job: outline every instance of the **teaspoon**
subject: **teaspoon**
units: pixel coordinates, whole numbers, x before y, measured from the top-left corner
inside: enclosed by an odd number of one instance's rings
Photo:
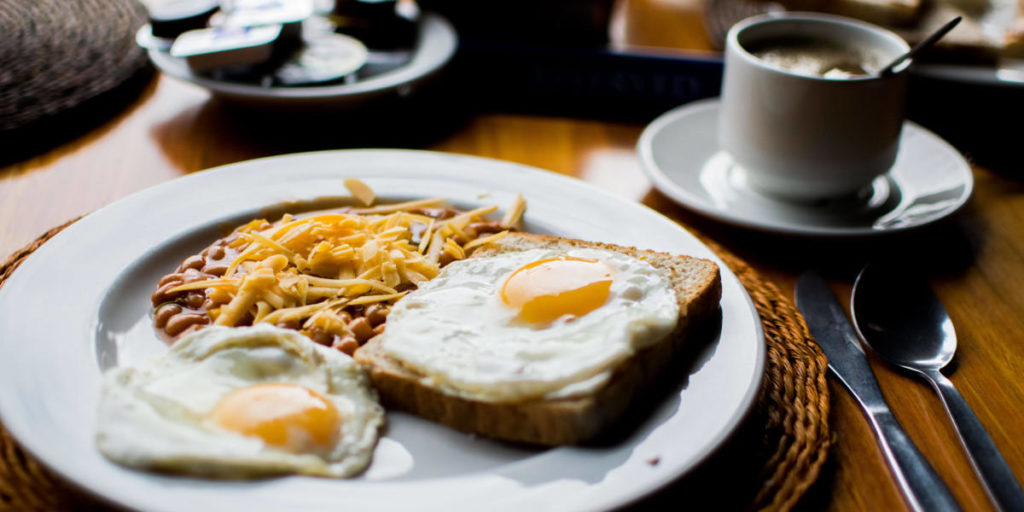
[[[940,301],[925,283],[914,280],[903,273],[870,264],[862,270],[855,283],[851,300],[852,315],[856,329],[870,348],[889,363],[913,372],[929,381],[940,397],[974,468],[994,504],[1002,511],[1024,511],[1024,493],[1009,466],[985,429],[951,381],[939,371],[950,362],[956,350],[957,341],[952,322]]]
[[[894,73],[895,68],[905,61],[911,59],[921,51],[930,47],[934,44],[951,30],[962,20],[962,16],[957,16],[939,28],[934,32],[922,40],[907,52],[901,55],[882,69],[878,74],[881,76],[886,76]]]

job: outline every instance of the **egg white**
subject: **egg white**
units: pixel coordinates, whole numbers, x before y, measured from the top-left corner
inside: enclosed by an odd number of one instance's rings
[[[580,392],[603,383],[615,366],[636,351],[669,335],[678,323],[679,305],[667,279],[649,263],[618,253],[594,249],[562,251],[536,249],[452,262],[439,275],[399,301],[390,313],[380,344],[382,352],[424,375],[428,384],[467,398],[497,402],[522,400]],[[613,279],[608,300],[600,307],[580,317],[565,316],[550,323],[533,324],[517,319],[519,312],[503,303],[499,292],[508,276],[526,264],[563,255],[601,260],[613,268]]]
[[[295,331],[263,325],[244,328],[209,327],[178,340],[167,353],[136,367],[116,367],[106,374],[98,413],[97,448],[112,461],[129,467],[216,477],[237,478],[289,473],[335,477],[347,477],[361,472],[369,463],[385,416],[367,377],[349,356],[318,344]],[[341,419],[341,432],[334,444],[322,453],[291,453],[266,444],[260,439],[224,430],[208,419],[208,414],[226,393],[255,384],[289,382],[317,391],[335,405]]]

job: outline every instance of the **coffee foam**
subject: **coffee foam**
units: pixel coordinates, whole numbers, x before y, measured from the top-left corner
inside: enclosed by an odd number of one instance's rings
[[[748,51],[769,66],[784,71],[805,76],[835,79],[855,78],[877,73],[883,65],[881,55],[866,48],[860,48],[832,41],[803,38],[781,38],[764,41],[749,45]]]

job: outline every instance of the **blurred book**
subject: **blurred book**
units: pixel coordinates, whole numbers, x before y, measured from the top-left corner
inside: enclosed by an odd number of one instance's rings
[[[452,65],[450,78],[462,101],[471,101],[476,109],[646,122],[667,110],[687,102],[719,95],[721,86],[722,62],[718,55],[641,49],[613,50],[602,47],[589,48],[547,46],[523,43],[468,40],[463,39]]]

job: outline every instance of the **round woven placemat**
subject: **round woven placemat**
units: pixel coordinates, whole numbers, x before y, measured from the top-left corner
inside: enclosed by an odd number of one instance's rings
[[[148,65],[146,53],[134,43],[134,33],[146,20],[145,8],[136,0],[0,0],[0,134],[43,120],[100,95],[120,85]]]
[[[763,511],[785,511],[791,509],[815,481],[827,457],[832,442],[828,423],[829,394],[826,382],[827,360],[810,335],[803,319],[788,299],[783,296],[775,285],[763,279],[749,265],[714,242],[703,239],[733,271],[750,294],[762,321],[767,349],[765,376],[755,412],[757,421],[763,426],[762,449],[764,456],[758,476],[758,490],[749,509]],[[0,510],[37,511],[94,509],[95,504],[56,478],[23,451],[0,425]],[[0,287],[27,256],[75,220],[47,232],[0,264]]]

